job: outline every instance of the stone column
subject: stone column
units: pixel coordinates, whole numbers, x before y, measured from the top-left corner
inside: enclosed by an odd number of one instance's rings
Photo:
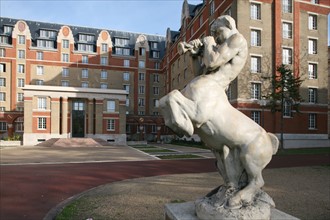
[[[66,97],[62,97],[62,134],[67,135],[68,133],[68,98]]]
[[[52,98],[51,96],[50,100],[51,106],[50,105],[51,113],[51,134],[59,134],[60,128],[60,99],[58,98]]]
[[[100,99],[96,99],[95,116],[96,120],[95,118],[96,128],[95,133],[98,134],[103,134],[103,98],[101,101]]]
[[[88,105],[86,111],[87,109],[88,119],[88,126],[87,135],[93,135],[95,131],[94,130],[94,108],[93,103],[94,105],[94,100],[92,99],[88,99]]]

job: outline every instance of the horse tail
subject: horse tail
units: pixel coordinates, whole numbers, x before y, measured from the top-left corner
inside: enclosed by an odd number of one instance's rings
[[[279,141],[277,137],[278,136],[273,135],[275,134],[269,133],[268,134],[269,138],[270,138],[273,150],[273,155],[275,155],[278,149],[279,145]]]

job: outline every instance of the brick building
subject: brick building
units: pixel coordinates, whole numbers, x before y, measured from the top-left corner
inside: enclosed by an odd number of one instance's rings
[[[290,102],[286,102],[283,114],[283,130],[285,142],[285,147],[298,147],[329,146],[328,131],[328,73],[327,48],[328,15],[330,11],[330,3],[326,0],[261,0],[257,1],[241,0],[205,0],[200,4],[194,6],[183,0],[180,31],[167,29],[166,42],[166,54],[163,60],[164,72],[166,76],[166,92],[176,89],[181,89],[194,77],[189,60],[189,55],[179,55],[177,51],[178,42],[183,41],[187,42],[210,35],[210,26],[217,17],[224,14],[229,14],[235,19],[239,32],[246,38],[249,45],[249,55],[245,67],[240,75],[233,81],[228,90],[228,95],[232,105],[262,125],[266,130],[277,134],[281,134],[281,112],[272,113],[267,107],[265,98],[272,90],[271,76],[276,73],[276,67],[282,63],[288,65],[296,76],[300,76],[303,81],[300,92],[304,100],[301,104],[300,113],[293,111]]]
[[[164,95],[164,84],[160,64],[164,52],[165,42],[164,37],[160,36],[126,32],[47,23],[6,18],[1,18],[0,33],[0,136],[11,136],[15,133],[24,135],[24,144],[31,145],[52,138],[89,137],[100,138],[120,144],[126,144],[126,139],[143,138],[156,139],[161,122],[157,106],[158,99]]]

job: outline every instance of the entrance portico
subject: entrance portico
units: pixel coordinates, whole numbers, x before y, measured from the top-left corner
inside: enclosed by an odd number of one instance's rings
[[[126,100],[127,92],[124,90],[86,88],[69,87],[44,86],[25,85],[24,90],[24,130],[23,145],[35,145],[51,138],[63,138],[80,137],[99,138],[119,144],[126,144],[126,128],[125,124],[126,120]]]

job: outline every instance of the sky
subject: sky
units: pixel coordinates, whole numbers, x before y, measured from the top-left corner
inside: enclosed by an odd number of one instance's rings
[[[156,34],[165,36],[167,28],[178,31],[180,27],[181,12],[183,0],[0,0],[0,16],[5,17],[38,21],[96,28],[103,29],[119,30],[133,32],[151,34]],[[328,45],[330,45],[330,14],[328,17]],[[203,0],[188,0],[188,4],[199,4]]]
[[[151,34],[156,34],[165,36],[167,28],[174,30],[179,30],[180,26],[182,4],[184,0],[0,0],[0,16],[6,17],[53,23],[97,28],[102,29],[108,29]],[[189,0],[189,4],[199,4],[203,0]]]

